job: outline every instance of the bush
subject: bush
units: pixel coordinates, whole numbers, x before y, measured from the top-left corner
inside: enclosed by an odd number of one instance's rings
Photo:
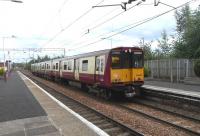
[[[150,71],[145,65],[144,67],[144,77],[148,77],[150,75]]]
[[[5,71],[4,72],[4,68],[0,68],[0,76],[3,76]]]
[[[197,60],[195,63],[194,67],[194,71],[196,75],[196,76],[200,77],[200,60]]]

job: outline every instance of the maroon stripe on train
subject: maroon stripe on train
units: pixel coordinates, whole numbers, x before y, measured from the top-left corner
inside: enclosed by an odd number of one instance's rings
[[[95,78],[94,74],[80,73],[79,74],[79,81],[85,83],[90,84],[94,84],[95,82],[95,81],[94,78],[95,80],[94,76]]]
[[[59,71],[53,71],[52,74],[52,76],[56,77],[60,77],[60,75]]]
[[[74,72],[62,72],[62,78],[66,79],[70,79],[69,80],[71,79],[72,80],[76,79],[74,77]]]
[[[107,61],[106,64],[104,75],[104,83],[105,87],[111,87],[112,85],[110,80],[111,80],[110,74],[111,62],[111,57],[109,52],[108,56],[106,56]]]

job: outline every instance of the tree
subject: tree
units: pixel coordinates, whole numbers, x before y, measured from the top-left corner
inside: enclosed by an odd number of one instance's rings
[[[143,49],[144,53],[144,60],[149,60],[153,59],[153,53],[151,47],[153,41],[147,42],[144,43],[144,39],[143,39],[139,42],[139,46]]]
[[[166,32],[166,30],[163,30],[162,34],[161,32],[161,38],[162,39],[158,40],[158,49],[160,53],[159,53],[162,58],[165,58],[169,56],[171,49],[171,44],[169,44],[169,40],[168,36]]]
[[[195,63],[194,67],[194,71],[196,75],[196,76],[200,77],[200,60],[197,60]]]
[[[200,34],[199,36],[200,30],[200,13],[199,9],[193,12],[191,11],[189,6],[187,5],[179,11],[176,11],[175,14],[177,26],[177,28],[176,28],[178,36],[177,35],[177,40],[178,41],[174,42],[174,55],[175,57],[190,58],[196,58],[200,57],[200,42],[199,44],[200,38]]]

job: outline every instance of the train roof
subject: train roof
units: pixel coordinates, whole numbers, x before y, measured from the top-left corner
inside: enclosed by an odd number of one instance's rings
[[[54,59],[46,61],[40,62],[38,64],[46,62],[55,61],[61,61],[59,60],[63,61],[61,60],[71,59],[75,59],[83,57],[88,57],[96,55],[108,54],[111,50],[115,50],[120,49],[118,50],[124,49],[124,50],[128,49],[132,48],[130,49],[137,50],[143,50],[141,48],[137,47],[118,47],[116,48],[108,49],[97,51],[90,52],[88,53],[84,53],[77,55],[69,56],[62,58]],[[36,62],[35,64],[37,64]]]
[[[122,49],[130,49],[130,48],[134,50],[143,50],[141,48],[137,47],[118,47],[116,48],[108,49],[97,51],[90,52],[88,53],[78,54],[80,55],[68,56],[66,57],[61,59],[61,60],[70,59],[74,59],[84,57],[88,57],[96,55],[108,54],[111,50]]]
[[[96,55],[100,55],[109,53],[111,49],[107,49],[103,50],[97,51],[87,53],[79,54],[80,55],[69,56],[62,59],[72,59],[73,58],[74,59],[84,57],[88,57]]]

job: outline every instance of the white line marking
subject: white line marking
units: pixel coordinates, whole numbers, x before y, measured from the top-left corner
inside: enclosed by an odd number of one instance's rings
[[[87,120],[72,110],[65,105],[50,94],[47,92],[42,88],[35,83],[30,79],[27,77],[22,73],[18,71],[18,75],[19,73],[20,77],[23,77],[23,79],[27,79],[33,84],[37,87],[44,93],[47,95],[53,100],[57,103],[63,108],[72,114],[80,120],[85,124],[96,133],[101,136],[109,136],[108,134],[98,127],[96,126],[92,123]]]
[[[191,96],[195,97],[200,98],[200,94],[197,92],[187,91],[179,89],[169,88],[161,87],[149,85],[143,85],[142,87],[149,89],[152,89],[156,91],[160,91],[169,92],[173,93],[178,94],[189,96]]]

